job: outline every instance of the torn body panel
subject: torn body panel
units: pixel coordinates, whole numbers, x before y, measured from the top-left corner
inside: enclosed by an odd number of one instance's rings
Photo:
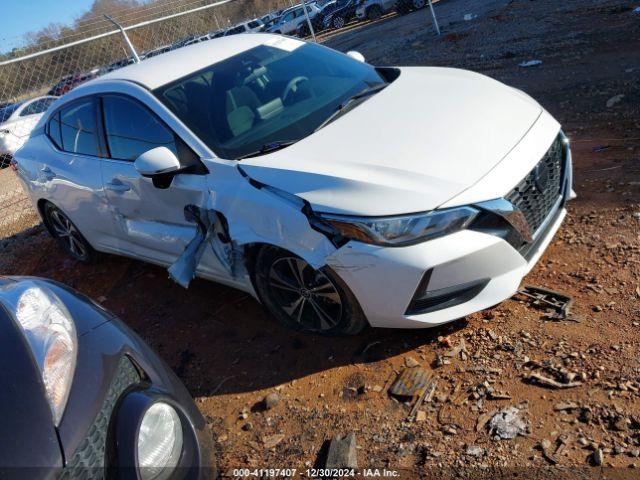
[[[259,243],[273,245],[298,255],[315,268],[324,267],[328,256],[335,252],[336,248],[328,237],[310,227],[310,222],[304,210],[307,206],[305,202],[294,196],[265,185],[257,184],[243,174],[236,164],[211,163],[212,175],[208,176],[209,197],[200,207],[192,205],[187,209],[189,220],[197,225],[196,234],[169,270],[171,277],[185,288],[198,272],[197,268],[208,246],[225,270],[229,277],[246,285],[246,290],[254,294],[246,263],[245,247]]]

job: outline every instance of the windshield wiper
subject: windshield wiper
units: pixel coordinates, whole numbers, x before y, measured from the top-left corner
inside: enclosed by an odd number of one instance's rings
[[[236,158],[236,160],[240,160],[255,157],[283,149],[294,144],[298,140],[288,140],[286,141],[277,141],[268,143],[262,146],[260,150],[241,156]]]
[[[355,106],[357,101],[367,97],[385,88],[389,84],[385,83],[379,83],[366,88],[360,92],[348,98],[339,105],[335,111],[313,131],[318,131],[341,116],[346,113]]]

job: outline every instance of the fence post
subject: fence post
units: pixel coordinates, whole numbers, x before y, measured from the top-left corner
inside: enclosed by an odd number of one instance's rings
[[[435,13],[432,2],[432,0],[428,0],[431,13],[433,20],[433,22],[437,32],[437,36],[441,34],[439,26]]]
[[[108,15],[104,14],[104,17],[115,25],[120,31],[124,38],[125,42],[131,53],[136,63],[140,63],[140,59],[138,55],[136,50],[130,40],[126,32],[122,26],[111,17]]]
[[[313,41],[317,43],[317,41],[315,33],[307,8],[306,0],[301,0],[301,1],[306,18],[307,23],[309,28],[312,35]]]

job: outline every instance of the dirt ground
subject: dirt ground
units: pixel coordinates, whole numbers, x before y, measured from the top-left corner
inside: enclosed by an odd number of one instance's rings
[[[327,39],[326,44],[342,50],[358,49],[374,64],[450,66],[478,71],[526,91],[558,118],[572,141],[577,199],[569,205],[569,216],[547,252],[523,283],[544,286],[573,296],[576,320],[552,321],[522,299],[509,301],[441,328],[421,331],[370,330],[354,338],[321,338],[295,333],[280,327],[246,294],[199,279],[186,291],[171,282],[163,269],[123,258],[108,257],[94,267],[81,266],[68,259],[40,228],[4,244],[0,265],[3,274],[47,276],[71,285],[114,311],[148,341],[181,377],[211,425],[222,473],[231,474],[234,468],[296,468],[299,472],[315,465],[332,436],[356,432],[358,467],[395,469],[404,475],[544,478],[557,477],[637,478],[640,465],[640,85],[640,14],[633,12],[637,1],[527,0],[472,2],[445,0],[437,3],[443,34],[436,38],[429,22],[428,10],[382,20]],[[422,407],[419,421],[407,421],[411,407],[392,399],[386,391],[395,373],[416,362],[433,370],[438,380],[434,398]],[[490,434],[488,421],[497,410],[515,406],[527,428],[517,438],[498,440]],[[267,411],[261,406],[262,398],[275,391],[281,401]],[[527,379],[533,373],[559,382],[554,388]],[[539,66],[519,67],[521,61],[542,60]],[[469,21],[462,20],[467,13],[479,16]]]

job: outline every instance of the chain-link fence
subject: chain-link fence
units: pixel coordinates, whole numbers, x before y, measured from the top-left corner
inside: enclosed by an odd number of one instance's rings
[[[13,153],[22,146],[42,115],[56,98],[83,83],[134,62],[134,55],[128,45],[128,40],[142,60],[196,43],[227,35],[246,32],[262,31],[307,37],[314,33],[320,41],[332,34],[364,21],[374,21],[385,16],[424,7],[428,3],[424,0],[305,0],[307,13],[299,0],[157,0],[145,3],[119,1],[107,12],[93,12],[80,18],[70,27],[50,28],[13,40],[2,39],[0,54],[0,173],[0,239],[31,225],[37,218],[8,169]]]

